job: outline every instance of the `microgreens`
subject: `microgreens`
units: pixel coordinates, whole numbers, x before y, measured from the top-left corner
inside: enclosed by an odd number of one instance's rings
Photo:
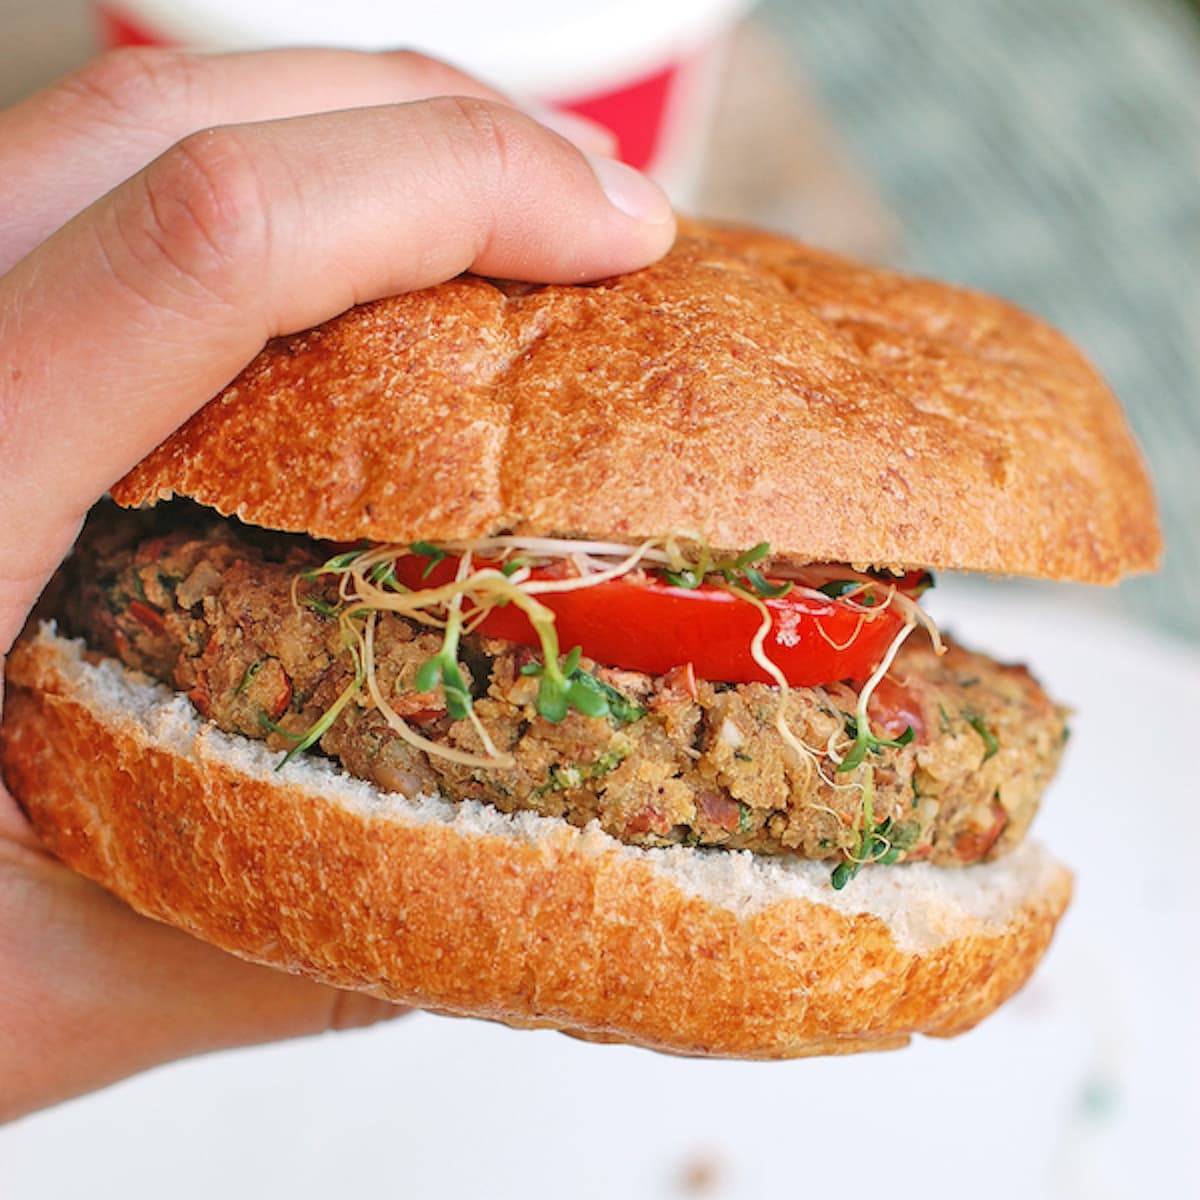
[[[281,769],[297,756],[316,744],[333,725],[346,707],[361,692],[365,678],[366,666],[362,656],[352,639],[352,635],[343,626],[343,639],[354,660],[355,674],[353,680],[347,685],[330,706],[303,734],[297,734],[272,721],[264,711],[259,713],[260,724],[268,731],[283,736],[294,743],[277,765],[276,770]]]
[[[868,608],[874,607],[879,604],[879,597],[871,584],[860,580],[834,580],[820,586],[817,590],[832,599],[838,599],[849,598],[859,605]]]
[[[920,836],[920,825],[914,821],[895,824],[890,816],[876,823],[874,817],[874,770],[868,766],[863,783],[863,803],[857,843],[854,849],[831,873],[830,884],[836,890],[841,890],[855,877],[864,865],[871,863],[893,865],[906,852],[915,846]]]
[[[375,565],[366,577],[375,586],[396,591],[406,590],[396,577],[394,560],[386,560]]]
[[[831,874],[831,884],[835,890],[842,890],[856,875],[865,864],[891,865],[900,860],[901,856],[914,847],[920,839],[920,824],[914,821],[895,823],[890,816],[871,827],[869,835],[865,836],[861,833],[853,855],[836,866]]]
[[[911,743],[915,735],[913,727],[909,726],[895,739],[880,738],[872,734],[866,724],[860,730],[856,717],[850,716],[846,722],[846,732],[853,740],[853,744],[837,768],[838,773],[847,772],[856,768],[863,762],[868,752],[878,752],[885,748],[901,748]]]
[[[678,571],[664,570],[662,573],[664,578],[673,586],[689,590],[693,590],[699,587],[704,580],[704,576],[697,571],[689,568],[685,568]]]
[[[243,695],[246,691],[255,677],[265,664],[266,659],[258,659],[248,665],[241,679],[234,692],[235,697]]]
[[[517,602],[525,611],[541,642],[542,661],[525,670],[540,675],[537,703],[538,712],[548,721],[560,723],[572,709],[588,716],[609,716],[619,723],[627,723],[645,714],[643,710],[615,690],[578,667],[582,650],[576,646],[560,664],[553,615],[511,587],[490,599],[496,606]],[[466,719],[472,711],[472,697],[459,661],[459,645],[464,626],[460,599],[448,605],[442,646],[437,653],[422,663],[413,682],[418,691],[426,692],[441,688],[449,715],[456,720]],[[367,548],[344,552],[303,574],[310,581],[323,574],[351,572]],[[364,577],[373,585],[396,592],[409,591],[397,579],[394,560],[383,560],[371,566]],[[340,608],[319,598],[304,597],[301,602],[323,615],[352,620],[367,616],[371,608]],[[429,541],[410,542],[406,550],[429,559],[421,576],[427,579],[435,567],[448,557],[448,551]],[[502,564],[501,575],[508,580],[528,564],[518,555]],[[321,732],[333,722],[327,721]]]
[[[338,615],[338,606],[316,595],[306,595],[301,598],[301,603],[306,607],[324,617],[331,618]]]
[[[579,669],[576,673],[579,680],[585,683],[585,686],[596,688],[603,692],[608,702],[609,716],[619,724],[623,725],[632,723],[644,717],[647,710],[642,706],[632,701],[622,693],[602,680]]]
[[[832,871],[830,883],[835,890],[840,890],[855,877],[863,864],[868,858],[868,851],[873,846],[876,833],[874,818],[874,774],[872,766],[866,769],[863,785],[863,799],[858,841],[854,852]]]
[[[785,581],[778,584],[770,584],[758,569],[750,567],[741,568],[741,574],[759,596],[766,598],[777,598],[785,595],[792,590],[793,585],[792,581]]]
[[[964,718],[984,742],[985,750],[983,761],[987,761],[999,751],[999,742],[992,730],[985,723],[981,715],[972,710],[968,709],[963,712]]]
[[[362,669],[358,667],[354,680],[349,684],[319,719],[302,735],[279,763],[277,769],[280,769],[298,755],[302,753],[318,742],[336,721],[345,707],[353,700],[360,690],[364,676]]]
[[[863,607],[875,607],[879,602],[878,592],[873,589],[873,583],[877,582],[882,586],[888,586],[888,579],[884,577],[876,581],[869,579],[834,579],[818,586],[816,590],[832,599],[840,599],[848,596]],[[935,586],[935,581],[931,572],[922,572],[915,583],[904,588],[905,594],[914,599]],[[892,580],[890,585],[895,587],[896,581]]]
[[[442,646],[438,653],[425,661],[418,671],[415,680],[415,688],[421,692],[431,692],[440,685],[449,715],[456,720],[465,719],[472,706],[472,698],[458,663],[458,649],[463,621],[461,610],[457,606],[451,610],[446,624]]]
[[[359,558],[370,548],[365,543],[362,547],[341,553],[332,557],[319,566],[308,569],[302,573],[302,578],[308,581],[312,581],[324,574],[342,574],[348,571]]]
[[[762,560],[769,556],[771,551],[770,543],[764,541],[757,544],[753,547],[737,556],[732,564],[735,569],[740,569]]]
[[[857,589],[864,587],[862,581],[847,579],[830,581],[819,586],[816,590],[832,599],[838,599]]]
[[[447,552],[429,541],[418,541],[410,544],[409,549],[415,554],[426,557],[430,560],[422,572],[421,579],[427,579],[438,564],[447,557]]]
[[[645,712],[616,691],[579,667],[582,648],[576,645],[559,665],[556,655],[541,663],[531,662],[521,668],[521,674],[540,678],[537,700],[538,713],[546,720],[556,724],[564,720],[571,708],[588,717],[610,716],[622,724],[635,719]]]
[[[710,561],[707,550],[699,563],[683,567],[678,570],[662,570],[663,577],[673,586],[691,590],[698,588],[710,576],[720,576],[731,586],[746,586],[761,598],[778,598],[791,591],[793,584],[789,581],[774,584],[768,581],[760,570],[752,566],[769,556],[771,550],[770,543],[762,542],[726,562]]]
[[[842,890],[857,874],[861,866],[860,861],[847,859],[838,864],[831,873],[830,882],[834,890]]]
[[[260,711],[258,715],[259,724],[267,731],[283,737],[293,742],[299,742],[305,736],[287,729],[270,718],[265,711]]]

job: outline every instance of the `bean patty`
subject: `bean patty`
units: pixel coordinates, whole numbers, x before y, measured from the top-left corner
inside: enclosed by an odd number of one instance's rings
[[[337,758],[349,772],[388,791],[478,799],[505,811],[529,809],[582,825],[594,820],[616,839],[639,845],[689,844],[838,860],[861,850],[863,768],[840,774],[829,749],[844,753],[858,695],[848,684],[793,689],[785,701],[788,724],[813,753],[798,755],[778,734],[779,689],[760,684],[732,685],[696,680],[687,666],[655,678],[583,660],[581,665],[611,689],[610,715],[592,718],[573,711],[559,724],[548,723],[535,710],[537,680],[521,673],[533,652],[510,643],[473,635],[464,638],[461,656],[478,715],[497,746],[515,757],[514,769],[470,768],[415,749],[395,734],[364,692],[345,709],[312,750]],[[94,647],[187,693],[199,712],[222,728],[286,750],[323,714],[353,678],[353,666],[328,607],[337,599],[331,582],[304,583],[293,600],[294,580],[329,552],[303,539],[249,530],[232,521],[184,519],[183,523],[106,508],[93,515],[59,581],[59,616],[66,628]],[[870,706],[873,728],[895,736],[911,725],[911,743],[872,752],[874,826],[897,852],[892,858],[961,865],[1003,854],[1022,839],[1058,762],[1066,735],[1065,717],[1026,671],[953,646],[940,658],[918,632],[904,645]],[[471,723],[450,718],[440,694],[415,690],[416,671],[441,646],[438,633],[394,614],[384,614],[376,632],[376,678],[392,706],[427,739],[477,753],[483,750]]]

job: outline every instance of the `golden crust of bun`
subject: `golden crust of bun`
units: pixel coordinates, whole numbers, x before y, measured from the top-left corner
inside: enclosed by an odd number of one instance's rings
[[[434,288],[358,307],[316,329],[274,342],[225,390],[113,488],[119,503],[140,506],[178,493],[257,525],[341,540],[465,539],[501,532],[623,539],[694,529],[727,550],[769,540],[777,552],[808,560],[998,572],[1106,583],[1157,564],[1160,542],[1151,487],[1119,406],[1101,379],[1065,336],[996,298],[855,263],[767,233],[686,222],[669,256],[643,271],[584,287],[507,285],[467,276]]]
[[[0,756],[4,777],[50,851],[146,913],[244,957],[404,1003],[521,1026],[555,1027],[594,1040],[628,1042],[679,1054],[777,1058],[896,1047],[918,1032],[947,1037],[972,1027],[1020,987],[1041,957],[1071,893],[1069,872],[1045,861],[1027,874],[1009,876],[1009,892],[992,917],[964,917],[963,901],[946,899],[969,875],[925,866],[878,874],[878,891],[894,909],[855,910],[862,899],[820,888],[827,901],[770,892],[759,867],[747,866],[761,894],[743,896],[744,878],[722,891],[704,873],[746,866],[745,856],[702,861],[695,851],[641,852],[559,821],[485,816],[473,828],[457,808],[441,805],[442,815],[398,816],[394,807],[416,804],[374,793],[356,781],[344,791],[328,768],[308,766],[324,789],[299,782],[304,772],[250,769],[239,755],[264,753],[257,745],[202,727],[181,699],[116,666],[86,667],[76,646],[45,632],[18,645],[10,661]],[[81,678],[88,671],[142,682],[105,698]],[[1006,868],[993,864],[972,870],[983,894]],[[163,711],[150,714],[140,694],[162,695]],[[867,871],[853,887],[877,888]]]

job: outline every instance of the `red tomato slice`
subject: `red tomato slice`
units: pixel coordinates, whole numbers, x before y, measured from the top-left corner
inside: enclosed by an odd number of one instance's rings
[[[776,682],[754,660],[749,650],[762,618],[756,606],[720,587],[704,585],[692,590],[672,586],[655,575],[639,573],[569,592],[542,594],[535,598],[555,613],[557,634],[563,653],[578,644],[585,655],[602,664],[658,675],[691,663],[698,678],[729,683]],[[903,624],[901,618],[891,607],[869,618],[840,601],[789,594],[764,601],[774,620],[763,649],[793,686],[814,686],[841,680],[861,682],[868,678]],[[512,604],[493,609],[478,628],[483,634],[535,647],[539,640],[523,611]],[[429,570],[429,559],[410,555],[396,560],[396,578],[413,589],[448,583],[456,576],[457,560],[448,557]],[[534,569],[533,578],[561,577],[552,569]]]
[[[868,713],[874,728],[882,730],[884,735],[891,738],[899,737],[906,729],[911,728],[917,743],[924,743],[926,730],[923,710],[917,696],[907,688],[889,677],[884,677],[870,698]]]

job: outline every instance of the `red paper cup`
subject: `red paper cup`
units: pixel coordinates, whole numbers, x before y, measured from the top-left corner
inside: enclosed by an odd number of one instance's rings
[[[700,162],[726,35],[754,0],[610,0],[606,3],[539,0],[464,0],[442,4],[341,0],[334,6],[323,0],[98,0],[96,8],[105,45],[184,45],[211,50],[288,45],[339,45],[367,49],[409,46],[453,62],[515,95],[586,115],[614,131],[623,160],[660,178],[679,202],[686,203]]]

